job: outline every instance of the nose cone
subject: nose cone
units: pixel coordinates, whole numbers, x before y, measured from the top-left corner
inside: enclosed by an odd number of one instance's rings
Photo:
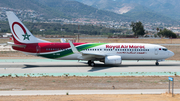
[[[175,54],[171,51],[168,52],[169,57],[175,56],[173,55]]]

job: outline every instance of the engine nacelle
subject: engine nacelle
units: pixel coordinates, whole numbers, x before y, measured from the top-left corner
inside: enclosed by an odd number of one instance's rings
[[[105,64],[121,64],[122,62],[121,56],[106,56],[105,59],[104,63],[105,61]]]

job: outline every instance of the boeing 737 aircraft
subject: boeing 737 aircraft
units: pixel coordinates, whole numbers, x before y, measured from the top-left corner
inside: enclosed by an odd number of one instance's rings
[[[131,43],[72,43],[70,40],[69,43],[54,43],[39,39],[32,35],[32,34],[17,17],[12,11],[7,11],[9,12],[6,12],[13,37],[14,43],[10,42],[7,43],[11,45],[12,45],[13,49],[20,51],[21,51],[27,54],[39,56],[52,59],[65,60],[84,60],[88,61],[89,66],[93,66],[95,65],[94,61],[99,61],[104,63],[105,64],[121,64],[123,59],[124,60],[156,60],[156,65],[160,65],[159,64],[160,61],[164,61],[165,59],[173,56],[174,54],[173,52],[162,46],[158,45],[151,44]]]

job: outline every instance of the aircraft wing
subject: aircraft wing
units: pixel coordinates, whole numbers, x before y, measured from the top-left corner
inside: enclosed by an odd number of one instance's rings
[[[100,59],[105,57],[107,55],[103,54],[101,54],[97,53],[99,54],[95,53],[91,53],[83,52],[79,52],[77,49],[69,39],[69,41],[70,45],[73,52],[73,53],[80,54],[81,54],[81,56],[77,58],[82,59]]]
[[[85,60],[91,60],[91,59],[95,60],[99,60],[105,58],[105,55],[103,54],[89,53],[80,52],[81,56],[77,57],[80,59]]]
[[[99,54],[95,53],[92,53],[80,52],[84,55],[94,55],[103,57],[107,56],[105,54],[101,54],[97,53]]]

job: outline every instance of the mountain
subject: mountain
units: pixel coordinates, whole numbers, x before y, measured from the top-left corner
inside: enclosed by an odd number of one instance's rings
[[[0,7],[4,7],[9,8],[23,10],[33,10],[37,12],[42,13],[46,19],[59,18],[63,18],[72,20],[74,18],[86,18],[102,20],[114,20],[118,21],[123,20],[127,21],[131,20],[129,18],[128,20],[126,16],[117,14],[112,12],[100,10],[98,9],[84,4],[76,1],[62,0],[4,0],[0,0]]]
[[[59,18],[63,18],[72,20],[73,19],[82,18],[97,19],[103,21],[124,21],[128,22],[135,21],[139,20],[145,22],[158,22],[171,23],[175,23],[176,21],[157,13],[150,9],[137,3],[130,3],[129,5],[128,1],[133,1],[131,0],[118,0],[114,1],[108,0],[77,0],[79,1],[73,0],[0,0],[0,7],[4,7],[16,9],[25,10],[33,10],[37,12],[42,14],[44,18],[48,19]],[[81,3],[82,2],[86,2],[86,4]],[[92,6],[88,5],[87,4],[92,4],[90,5]]]
[[[160,14],[153,12],[154,11],[144,6],[142,6],[139,4],[130,4],[130,5],[127,3],[122,4],[122,3],[118,1],[104,0],[79,0],[75,1],[63,0],[36,0],[40,3],[47,6],[55,9],[59,12],[61,12],[65,14],[65,16],[67,16],[75,18],[89,18],[102,20],[106,20],[125,21],[135,21],[139,20],[145,22],[157,22],[172,23],[176,23],[176,21],[169,18]],[[92,5],[87,5],[87,4],[91,4]],[[86,4],[82,4],[83,2]],[[81,1],[82,3],[80,3]],[[126,10],[128,11],[125,11]],[[112,13],[113,12],[115,13]]]
[[[92,5],[97,1],[99,0],[74,0],[77,1],[90,6]]]
[[[171,18],[176,19],[180,19],[180,10],[179,10],[180,8],[179,3],[180,5],[180,0],[145,0],[147,1],[141,0],[116,0],[116,1],[124,3],[134,3],[142,5],[150,9],[155,11],[156,12],[160,13]]]
[[[60,12],[64,14],[64,16],[66,16],[70,18],[88,18],[102,20],[118,20],[116,21],[123,20],[127,20],[127,19],[124,15],[120,15],[112,12],[100,10],[96,8],[86,5],[76,1],[62,0],[35,0],[39,3],[46,6],[56,10],[58,12]]]
[[[128,12],[134,9],[136,9],[137,6],[141,6],[141,7],[143,6],[149,9],[150,10],[151,10],[155,13],[156,13],[172,18],[170,19],[175,19],[180,20],[180,10],[179,10],[180,8],[179,3],[180,5],[180,0],[75,0],[81,2],[88,5],[95,7],[99,9],[107,10],[110,11],[108,10],[118,13],[122,13],[120,14]],[[120,10],[120,12],[117,12],[117,10]],[[113,4],[112,6],[112,2],[114,2]],[[111,7],[113,8],[110,8]]]
[[[141,3],[138,3],[134,2],[138,0],[134,0],[132,3],[131,0],[76,0],[78,1],[86,4],[99,9],[109,11],[122,15],[126,16],[133,21],[137,21],[137,20],[145,22],[157,22],[172,23],[176,23],[176,21],[167,16],[164,16],[163,14],[156,12],[153,10],[145,6],[140,4]]]
[[[39,12],[45,16],[42,17],[49,18],[53,18],[57,16],[60,17],[64,17],[63,14],[55,12],[55,10],[50,8],[51,7],[48,7],[44,5],[37,3],[37,1],[35,0],[0,0],[0,7],[4,7],[9,8],[23,10],[33,10]]]
[[[146,12],[144,11],[148,12],[152,12],[153,11],[144,6],[138,4],[130,3],[124,3],[116,1],[108,0],[100,0],[95,2],[90,6],[100,9],[110,11],[120,14],[123,14],[133,10],[133,12]]]

